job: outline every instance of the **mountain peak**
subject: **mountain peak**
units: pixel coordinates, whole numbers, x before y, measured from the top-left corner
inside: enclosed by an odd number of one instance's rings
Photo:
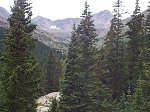
[[[42,20],[43,22],[43,20],[52,21],[48,18],[47,18],[37,15],[39,16],[34,17],[33,19],[34,21],[38,21]]]
[[[53,22],[53,21],[47,18],[40,16],[36,16],[36,17],[32,19],[32,23],[36,24],[39,30],[40,29],[45,30],[58,29]]]
[[[103,19],[101,20],[108,20],[108,21],[112,19],[113,17],[112,13],[110,11],[106,10],[100,12],[99,13],[93,14],[93,17],[95,21]]]
[[[10,14],[5,8],[1,7],[0,8],[0,16],[7,19],[10,15]]]

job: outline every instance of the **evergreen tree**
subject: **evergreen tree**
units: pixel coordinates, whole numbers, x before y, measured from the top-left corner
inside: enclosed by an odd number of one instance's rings
[[[150,6],[148,6],[146,20],[144,24],[144,32],[145,30],[144,35],[142,41],[143,42],[142,49],[142,58],[143,64],[142,62],[144,69],[143,68],[144,73],[143,71],[144,76],[140,78],[141,85],[140,83],[140,85],[142,89],[143,95],[144,99],[145,97],[144,105],[145,103],[144,108],[146,111],[150,111],[150,110],[149,106],[146,105],[150,105]]]
[[[121,0],[117,0],[114,7],[114,16],[112,20],[111,21],[111,25],[110,30],[107,35],[106,37],[105,48],[105,62],[104,60],[105,66],[105,72],[107,79],[108,84],[112,92],[112,98],[115,99],[119,99],[120,97],[123,93],[125,89],[125,65],[124,50],[125,44],[123,40],[124,36],[122,30],[123,30],[123,26],[121,18],[122,16],[122,10],[123,12],[122,6],[122,2]]]
[[[59,91],[59,79],[63,71],[62,72],[62,67],[60,59],[58,59],[58,56],[57,56],[51,51],[49,54],[46,67],[46,71],[45,82],[45,88],[46,94],[53,92],[55,92]]]
[[[150,107],[148,106],[150,103],[144,96],[141,84],[142,84],[140,79],[139,81],[138,79],[137,83],[136,88],[134,93],[132,94],[131,90],[130,92],[131,93],[127,95],[127,98],[125,102],[124,103],[124,107],[121,112],[148,112],[150,111]]]
[[[134,102],[132,92],[131,94],[130,85],[127,92],[127,95],[125,94],[122,95],[120,102],[117,102],[117,106],[116,107],[115,112],[135,112],[134,106]]]
[[[144,105],[145,110],[150,111],[150,107],[147,105],[150,105],[150,62],[149,61],[146,63],[144,63],[144,75],[145,75],[144,79],[140,80],[141,84],[141,86],[144,98],[145,98],[145,107]]]
[[[109,83],[107,74],[108,72],[106,68],[107,68],[106,60],[105,56],[105,52],[106,50],[104,45],[102,45],[100,49],[100,50],[97,51],[96,56],[97,58],[96,59],[97,63],[96,61],[97,64],[96,71],[98,81],[97,84],[99,84],[99,88],[98,86],[96,91],[92,91],[96,93],[94,94],[97,94],[98,98],[97,96],[97,105],[94,104],[96,108],[96,110],[99,110],[101,112],[110,112],[114,111],[116,107],[114,106],[114,102],[113,102],[110,88],[108,88]]]
[[[11,8],[12,13],[9,19],[8,19],[10,26],[10,27],[6,34],[5,43],[5,48],[4,54],[1,59],[2,61],[3,66],[2,79],[2,86],[3,100],[0,104],[0,111],[3,112],[36,112],[36,102],[35,102],[39,94],[40,89],[39,85],[41,77],[40,70],[37,63],[33,57],[31,56],[31,52],[30,52],[34,45],[34,41],[35,41],[32,37],[31,39],[32,33],[36,27],[35,25],[31,24],[31,17],[32,15],[30,3],[28,3],[28,0],[15,0],[14,2],[14,6],[15,7]]]
[[[96,69],[95,64],[96,66],[95,55],[96,47],[95,49],[96,34],[92,18],[91,13],[89,10],[89,6],[86,1],[85,5],[85,9],[82,15],[82,19],[80,23],[77,28],[76,30],[74,26],[74,31],[72,37],[71,43],[70,43],[67,62],[64,79],[62,82],[62,88],[61,92],[62,92],[60,103],[60,111],[63,112],[92,112],[97,111],[96,109],[98,106],[97,100],[98,96],[97,93],[98,93],[96,88],[99,88],[98,81],[96,74]],[[96,103],[96,108],[95,106]]]
[[[134,106],[133,106],[135,111],[138,112],[149,112],[150,107],[148,110],[148,108],[146,109],[144,108],[148,106],[144,104],[146,104],[146,101],[144,97],[143,91],[141,87],[141,82],[142,81],[138,80],[136,90],[134,94],[133,95],[133,102]]]
[[[69,46],[68,52],[68,56],[66,61],[66,65],[64,77],[63,77],[61,85],[61,89],[60,106],[60,112],[85,112],[84,107],[85,106],[83,102],[82,104],[82,100],[84,97],[83,93],[84,91],[80,82],[82,80],[78,78],[80,77],[79,76],[78,72],[79,68],[78,69],[79,64],[78,49],[78,45],[76,33],[76,28],[74,24],[71,40],[71,42]]]
[[[143,14],[140,13],[139,0],[136,0],[136,4],[135,11],[133,13],[132,18],[127,24],[128,28],[129,26],[129,31],[126,32],[127,36],[127,37],[129,40],[127,44],[128,44],[127,50],[128,58],[128,77],[127,79],[131,86],[131,89],[133,93],[133,88],[135,87],[136,83],[137,80],[142,73],[142,68],[143,70],[142,64],[142,60],[141,51],[142,47],[141,47],[143,44],[142,40],[143,34],[142,19],[143,21]]]
[[[84,109],[84,111],[89,112],[95,112],[105,110],[100,108],[103,107],[104,107],[102,102],[104,101],[105,94],[108,91],[104,91],[105,89],[105,87],[103,87],[96,70],[97,69],[96,64],[96,55],[97,53],[96,44],[95,44],[97,40],[96,38],[97,34],[96,35],[96,30],[94,27],[94,21],[93,21],[91,13],[89,9],[89,6],[86,1],[84,11],[82,14],[82,19],[80,23],[77,28],[77,34],[79,46],[79,52],[80,62],[78,66],[79,66],[79,76],[81,80],[83,91],[84,89],[84,96],[82,101],[85,106]]]
[[[145,87],[142,87],[145,92],[144,91],[145,96],[149,96],[150,92],[150,6],[148,6],[147,13],[148,13],[147,16],[146,20],[144,25],[145,33],[143,40],[143,47],[142,51],[143,59],[143,63],[144,71],[143,69],[144,73],[143,72],[144,76],[142,79],[143,85]]]
[[[132,94],[131,90],[129,90],[127,96],[123,97],[122,98],[120,102],[119,101],[118,105],[116,109],[116,112],[149,112],[150,110],[149,104],[150,104],[149,100],[147,100],[144,96],[143,91],[141,86],[141,82],[142,81],[138,80],[136,88],[134,93]]]

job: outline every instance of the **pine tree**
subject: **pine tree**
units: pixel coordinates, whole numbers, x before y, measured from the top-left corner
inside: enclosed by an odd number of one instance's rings
[[[144,77],[145,75],[144,79],[140,80],[141,84],[141,86],[144,98],[145,98],[145,107],[144,105],[145,110],[150,111],[150,107],[147,105],[150,105],[150,62],[148,61],[149,62],[145,62],[144,65]]]
[[[141,61],[143,61],[143,65],[144,69],[143,68],[144,73],[143,71],[144,76],[142,78],[141,76],[140,83],[141,81],[141,86],[144,98],[145,98],[144,106],[145,110],[150,111],[150,110],[149,106],[146,105],[150,105],[150,6],[148,6],[146,20],[144,24],[144,36],[142,40],[143,44],[142,55],[143,60]],[[150,5],[150,2],[149,3]]]
[[[127,95],[125,94],[122,95],[120,102],[117,102],[116,111],[117,112],[135,112],[134,103],[133,95],[132,94],[130,89],[130,85],[128,88]]]
[[[148,97],[145,99],[150,99],[150,94],[149,96],[150,92],[150,6],[149,4],[147,11],[148,15],[147,13],[147,17],[144,25],[145,33],[143,41],[144,49],[142,49],[143,51],[142,50],[143,58],[143,62],[144,72],[144,76],[145,76],[142,81],[143,82],[143,86],[142,87],[144,91],[145,97]],[[149,3],[150,5],[150,2]]]
[[[114,106],[114,102],[113,102],[110,88],[108,86],[109,82],[108,81],[108,75],[107,77],[108,73],[107,75],[108,72],[106,68],[107,68],[106,60],[105,56],[105,52],[106,50],[104,45],[102,45],[100,49],[100,50],[97,51],[96,56],[97,58],[96,59],[97,63],[96,61],[97,64],[96,71],[98,82],[96,83],[100,85],[99,86],[96,90],[97,91],[92,91],[96,93],[94,94],[97,94],[98,97],[96,98],[97,100],[97,105],[94,104],[96,108],[96,112],[98,110],[101,112],[110,112],[114,111],[116,107]]]
[[[150,66],[150,6],[148,6],[147,13],[148,13],[147,16],[146,20],[144,25],[145,33],[143,40],[143,46],[144,44],[142,51],[143,59],[143,63],[144,71],[143,69],[144,73],[143,72],[144,76],[142,79],[142,81],[144,86],[143,88],[145,92],[144,91],[145,96],[149,96],[150,92],[150,82],[149,84],[150,78],[150,70],[149,72]]]
[[[63,77],[61,85],[61,90],[60,107],[60,112],[85,112],[84,107],[85,106],[82,102],[82,100],[84,97],[83,93],[84,91],[80,82],[81,80],[78,73],[79,67],[78,69],[79,64],[78,49],[78,45],[76,33],[76,28],[74,24],[71,40],[71,42],[69,46],[68,52],[68,56],[66,61],[66,65],[64,77]]]
[[[149,112],[150,110],[149,103],[150,105],[149,99],[146,98],[143,92],[142,87],[142,82],[143,81],[139,80],[137,82],[136,88],[134,93],[132,95],[132,92],[129,88],[127,96],[121,100],[121,103],[120,101],[117,109],[117,112]]]
[[[55,92],[59,91],[59,79],[63,71],[62,70],[62,65],[60,59],[57,58],[59,57],[55,55],[57,54],[52,53],[54,52],[52,50],[49,54],[46,67],[45,83],[45,88],[46,94],[53,92]]]
[[[105,71],[107,76],[106,76],[108,81],[107,81],[110,88],[112,92],[112,98],[115,99],[119,99],[120,97],[123,93],[125,89],[125,67],[124,48],[124,44],[125,44],[123,40],[124,37],[123,32],[123,24],[121,19],[122,15],[122,2],[121,0],[117,0],[114,7],[114,16],[112,20],[111,21],[111,25],[110,30],[107,35],[106,37],[105,48]]]
[[[104,93],[107,93],[105,87],[103,87],[98,75],[97,70],[96,56],[97,52],[96,44],[95,44],[97,40],[96,37],[97,37],[96,30],[94,26],[94,21],[92,18],[91,12],[90,11],[89,6],[86,1],[85,4],[85,8],[83,13],[82,14],[82,19],[80,23],[77,28],[77,34],[79,41],[79,51],[80,57],[79,70],[79,74],[81,78],[84,90],[84,95],[83,104],[85,104],[85,109],[83,109],[87,112],[93,112],[102,111],[106,109],[102,103],[107,95]],[[103,109],[101,108],[102,106],[103,108]]]
[[[133,95],[134,100],[133,98],[134,110],[137,112],[149,112],[149,108],[150,110],[149,105],[147,109],[144,108],[147,107],[146,103],[146,99],[144,97],[143,91],[141,85],[141,81],[139,80],[138,79],[136,89],[134,90],[136,90],[134,94]]]
[[[142,44],[143,30],[142,24],[143,18],[143,14],[140,13],[139,0],[136,0],[136,4],[135,11],[133,13],[132,18],[127,24],[128,28],[129,26],[129,31],[126,32],[127,36],[127,37],[129,40],[127,44],[128,44],[127,50],[128,58],[128,77],[127,79],[131,86],[131,89],[133,93],[133,88],[135,87],[136,83],[136,81],[142,73],[142,68],[143,70],[142,64],[142,60],[141,51],[142,47],[140,47],[144,44]]]
[[[3,70],[2,75],[2,92],[4,96],[3,97],[3,102],[0,102],[1,112],[36,112],[36,98],[38,97],[40,89],[39,85],[40,83],[41,76],[39,67],[37,63],[33,57],[31,55],[31,49],[33,48],[35,40],[30,36],[32,36],[32,32],[35,30],[36,26],[32,24],[31,23],[31,17],[32,15],[30,3],[28,3],[28,0],[15,0],[14,2],[14,6],[15,7],[11,8],[12,13],[8,21],[10,25],[10,27],[6,34],[5,41],[5,48],[4,54],[2,57]]]

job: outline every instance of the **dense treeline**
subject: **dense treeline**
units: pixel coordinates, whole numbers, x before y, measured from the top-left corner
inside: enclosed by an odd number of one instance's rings
[[[91,13],[89,9],[89,5],[85,2],[85,9],[82,15],[82,19],[80,23],[76,28],[74,25],[73,29],[71,41],[69,48],[68,55],[66,62],[65,76],[62,81],[61,92],[60,104],[59,106],[60,112],[150,112],[150,97],[149,93],[150,88],[149,59],[149,37],[149,32],[150,24],[149,20],[150,14],[150,7],[148,7],[148,14],[145,19],[143,14],[140,11],[139,0],[136,0],[135,9],[131,18],[126,24],[123,24],[122,15],[125,13],[123,9],[123,5],[121,0],[116,1],[114,7],[114,16],[111,22],[111,26],[104,43],[100,49],[95,47],[96,35]],[[125,27],[129,29],[124,32]]]
[[[38,42],[32,38],[32,33],[37,27],[31,23],[31,17],[32,15],[30,3],[26,0],[16,0],[11,10],[12,14],[8,20],[10,27],[7,31],[0,27],[0,39],[4,41],[0,41],[0,108],[0,112],[36,112],[36,100],[40,95],[44,95],[53,92],[60,91],[60,101],[56,101],[56,98],[53,98],[51,107],[49,111],[56,112],[150,112],[150,32],[150,6],[148,6],[147,12],[147,16],[144,16],[140,11],[139,0],[136,0],[135,9],[129,21],[125,25],[122,21],[122,15],[124,13],[122,0],[117,0],[114,6],[113,17],[110,28],[106,36],[105,41],[101,47],[97,49],[97,40],[98,42],[94,21],[91,14],[90,8],[87,2],[85,2],[85,6],[81,18],[79,25],[73,24],[71,40],[69,45],[67,58],[64,63],[65,56],[63,53],[56,49],[46,46],[40,42]],[[5,31],[7,35],[3,35]],[[44,93],[41,93],[44,88]]]

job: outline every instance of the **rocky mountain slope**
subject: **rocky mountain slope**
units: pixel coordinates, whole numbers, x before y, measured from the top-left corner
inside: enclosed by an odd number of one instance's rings
[[[3,27],[8,27],[7,19],[9,16],[10,15],[8,11],[2,7],[0,7],[0,26]]]
[[[82,18],[68,18],[60,20],[57,20],[53,21],[47,18],[41,17],[42,16],[38,16],[34,18],[33,18],[32,22],[38,25],[38,28],[46,31],[51,31],[66,32],[71,32],[72,28],[72,26],[75,22],[76,24],[77,25],[78,25],[81,19]],[[94,23],[98,32],[99,35],[102,31],[107,30],[109,29],[110,23],[111,20],[113,16],[112,15],[110,11],[106,10],[100,12],[99,13],[93,14],[93,17]]]
[[[72,25],[75,23],[77,26],[82,18],[69,18],[58,20],[53,21],[47,18],[45,18],[40,16],[36,16],[38,17],[33,18],[32,22],[35,24],[37,24],[37,27],[39,31],[43,32],[43,34],[44,38],[40,38],[41,41],[43,42],[47,45],[49,42],[49,38],[53,38],[53,40],[58,41],[56,42],[68,44],[69,43],[72,29]],[[97,30],[98,35],[99,37],[101,41],[105,35],[108,31],[110,26],[110,22],[113,17],[113,16],[110,11],[106,10],[100,12],[99,13],[93,14],[93,18],[95,26]],[[52,36],[50,36],[46,35],[48,34]],[[38,31],[37,33],[39,33]],[[41,36],[41,33],[40,34]]]

